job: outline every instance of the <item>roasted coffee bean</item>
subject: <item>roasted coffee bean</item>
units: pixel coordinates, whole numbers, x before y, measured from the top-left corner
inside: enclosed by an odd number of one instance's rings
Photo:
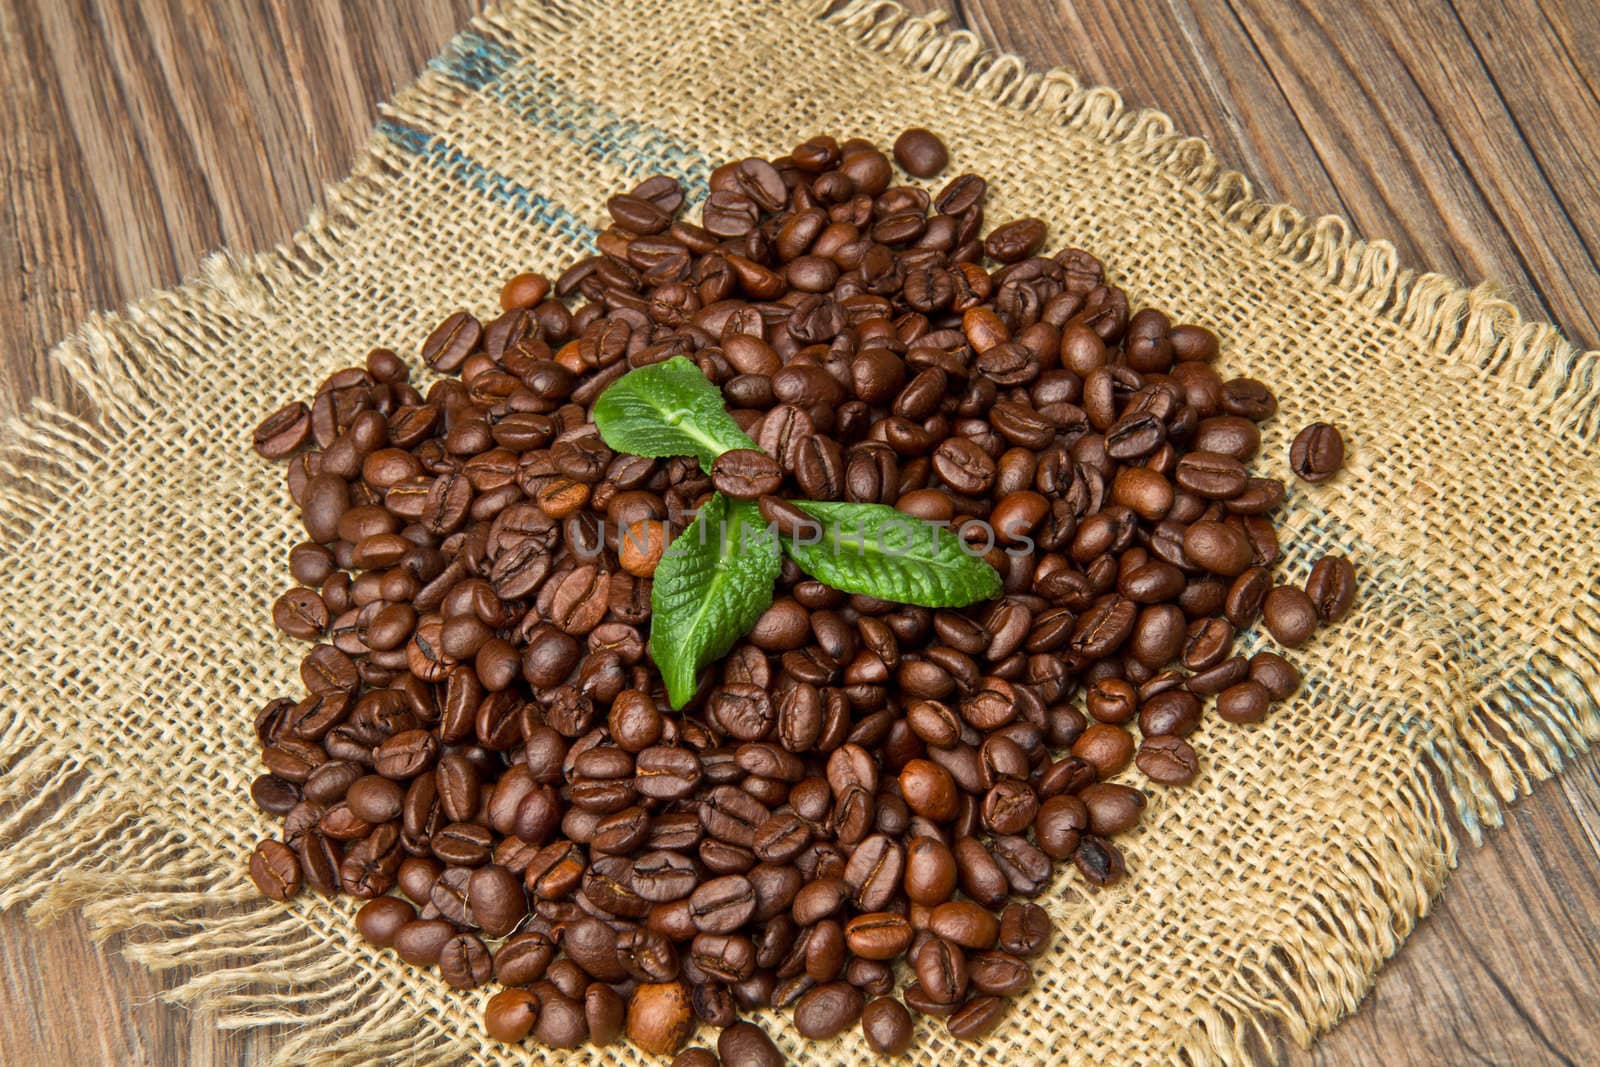
[[[504,937],[514,930],[527,914],[527,905],[521,880],[504,867],[492,864],[473,871],[468,882],[468,904],[474,920],[491,939]]]
[[[1262,721],[1266,715],[1272,699],[1271,694],[1261,682],[1254,680],[1246,680],[1224,690],[1217,696],[1217,714],[1225,720],[1234,723],[1253,723]]]
[[[1088,811],[1089,831],[1104,838],[1124,832],[1137,824],[1146,802],[1144,794],[1133,788],[1116,783],[1100,782],[1087,787],[1076,795]]]
[[[1072,746],[1072,754],[1086,761],[1095,767],[1099,777],[1103,779],[1112,776],[1126,766],[1132,759],[1134,745],[1131,735],[1123,727],[1107,723],[1095,723],[1087,728]]]
[[[919,836],[908,842],[904,880],[907,895],[913,903],[930,907],[938,905],[949,899],[956,888],[958,871],[956,859],[947,845],[937,837]]]
[[[824,1040],[835,1036],[859,1020],[864,1004],[864,998],[860,991],[846,982],[836,981],[820,985],[806,993],[795,1006],[794,1017],[795,1028],[802,1036],[815,1040]]]
[[[1006,1010],[1008,1000],[997,996],[979,996],[967,1001],[948,1017],[946,1025],[951,1036],[960,1040],[975,1041],[987,1035],[998,1025]]]
[[[688,989],[680,982],[642,984],[635,990],[627,1019],[627,1035],[646,1053],[661,1056],[673,1054],[681,1047],[694,1023],[694,1017]]]
[[[1074,864],[1082,875],[1093,885],[1107,887],[1116,884],[1126,875],[1126,866],[1121,852],[1111,843],[1097,837],[1085,837],[1074,855]]]
[[[1088,813],[1083,801],[1075,796],[1062,794],[1050,797],[1040,807],[1034,821],[1035,838],[1040,848],[1050,856],[1058,860],[1070,857],[1075,850],[1088,823]]]
[[[1262,615],[1267,629],[1277,641],[1290,648],[1298,647],[1306,641],[1316,629],[1320,620],[1317,605],[1305,591],[1292,586],[1278,586],[1268,594],[1263,604]]]
[[[555,945],[546,934],[536,930],[518,934],[506,940],[495,953],[495,978],[507,985],[528,985],[540,979],[556,955]]]
[[[541,1006],[533,1029],[533,1036],[538,1043],[557,1049],[574,1049],[579,1047],[588,1036],[587,1014],[583,1003],[548,983],[541,983],[536,989]]]
[[[253,802],[262,810],[270,814],[284,816],[300,801],[300,792],[294,784],[271,774],[262,774],[253,780],[250,791]]]
[[[909,1049],[913,1038],[913,1026],[910,1014],[900,1002],[890,997],[881,997],[867,1003],[863,1009],[861,1022],[863,1034],[869,1047],[880,1055],[893,1057],[900,1055]]]
[[[1024,957],[1031,957],[1040,954],[1048,944],[1052,929],[1048,916],[1040,906],[1028,902],[1014,901],[1006,906],[1000,917],[999,945],[1005,952]]]
[[[913,934],[911,924],[905,917],[889,912],[867,912],[853,918],[845,925],[845,934],[850,951],[857,956],[871,960],[892,960],[902,955],[910,944]]]
[[[781,1053],[763,1029],[753,1023],[740,1021],[723,1029],[717,1038],[717,1054],[723,1067],[783,1067],[785,1061]]]
[[[1297,477],[1306,482],[1316,484],[1330,480],[1344,464],[1345,448],[1343,439],[1336,427],[1324,422],[1316,422],[1302,429],[1292,443],[1290,451],[1290,466]]]
[[[294,852],[280,841],[265,840],[259,843],[250,857],[248,866],[251,879],[263,896],[275,901],[284,901],[297,894],[303,883],[301,865]]]
[[[525,989],[509,988],[496,993],[486,1005],[484,1019],[485,1030],[494,1039],[508,1043],[520,1042],[531,1032],[539,1016],[540,1002],[537,996]]]
[[[912,961],[918,984],[925,995],[935,1003],[952,1004],[964,997],[968,982],[965,957],[959,945],[935,934],[921,944]]]
[[[400,958],[408,963],[419,966],[433,966],[439,963],[444,946],[457,936],[457,932],[450,922],[439,919],[419,919],[404,924],[394,934],[393,945]]]
[[[750,449],[733,449],[718,457],[711,470],[713,484],[721,492],[737,499],[753,499],[776,492],[782,480],[783,473],[776,460],[764,452]]]
[[[1198,759],[1193,749],[1183,738],[1170,735],[1153,735],[1144,738],[1135,757],[1136,766],[1151,780],[1166,785],[1187,785],[1198,775]]]
[[[1193,731],[1199,724],[1201,708],[1200,701],[1191,693],[1181,690],[1171,690],[1153,697],[1140,708],[1139,723],[1141,732],[1146,736],[1171,735],[1185,736]]]
[[[1251,565],[1250,545],[1244,534],[1233,527],[1219,522],[1199,521],[1189,526],[1183,536],[1183,552],[1186,559],[1194,565],[1227,577],[1238,576]]]
[[[441,975],[449,985],[457,989],[473,988],[487,982],[493,973],[493,962],[491,953],[478,937],[469,933],[460,933],[449,939],[440,948],[438,965]]]
[[[928,928],[935,934],[965,948],[980,949],[992,947],[998,935],[998,919],[984,908],[970,901],[948,901],[933,908],[928,921]]]
[[[1329,555],[1321,558],[1313,567],[1306,581],[1305,590],[1315,608],[1320,619],[1325,623],[1337,622],[1348,613],[1354,601],[1356,579],[1354,569],[1346,557],[1335,555]]]
[[[253,434],[253,445],[258,453],[268,459],[284,459],[294,454],[311,436],[312,423],[310,409],[302,402],[294,401],[277,410],[258,425]]]
[[[905,171],[919,178],[929,178],[941,173],[948,161],[948,151],[938,136],[920,126],[904,130],[894,142],[893,151],[894,159]]]
[[[1278,654],[1265,650],[1255,654],[1249,662],[1249,677],[1263,686],[1273,700],[1284,700],[1298,690],[1300,682],[1300,674],[1294,666]]]
[[[756,905],[755,891],[749,880],[739,875],[728,875],[704,883],[692,893],[689,899],[690,914],[697,928],[706,933],[726,934],[742,926],[754,913]]]
[[[1033,972],[1026,962],[1010,953],[989,951],[975,954],[968,961],[969,987],[979,993],[1005,997],[1014,996],[1024,991],[1032,984]]]
[[[1224,603],[1224,613],[1228,621],[1237,629],[1245,629],[1254,623],[1272,587],[1271,575],[1266,567],[1256,566],[1248,569],[1237,576],[1229,587]]]

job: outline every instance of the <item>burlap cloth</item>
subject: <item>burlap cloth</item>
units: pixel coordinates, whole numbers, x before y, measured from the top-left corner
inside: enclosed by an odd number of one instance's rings
[[[1049,221],[1052,243],[1097,251],[1131,295],[1221,334],[1224,368],[1273,382],[1282,400],[1260,462],[1283,477],[1290,435],[1314,417],[1337,422],[1353,447],[1346,472],[1321,488],[1293,485],[1283,517],[1291,579],[1325,551],[1347,552],[1362,576],[1356,613],[1295,656],[1308,681],[1261,727],[1209,723],[1197,738],[1205,773],[1193,789],[1155,791],[1144,825],[1125,842],[1131,878],[1113,892],[1086,893],[1070,872],[1044,898],[1061,931],[1033,986],[994,1035],[974,1049],[924,1022],[910,1063],[1238,1062],[1264,1019],[1305,1043],[1356,1005],[1440,888],[1457,855],[1451,811],[1474,839],[1514,799],[1600,735],[1597,573],[1596,361],[1488,292],[1400,269],[1390,245],[1353,239],[1345,223],[1254,200],[1249,184],[1159,114],[1126,111],[1113,91],[1038,72],[880,2],[826,12],[775,0],[599,0],[560,7],[513,2],[468,28],[388,108],[353,174],[287,245],[261,256],[212,256],[192,283],[91,321],[55,353],[96,412],[81,420],[42,404],[7,428],[0,506],[0,903],[44,919],[75,907],[151,968],[193,967],[171,999],[216,1013],[222,1026],[292,1025],[283,1060],[331,1062],[541,1060],[547,1053],[492,1046],[479,1035],[484,989],[463,995],[355,937],[352,902],[304,894],[285,907],[259,901],[243,873],[251,843],[277,826],[252,809],[246,787],[259,770],[251,713],[297,685],[296,646],[274,634],[267,608],[286,582],[286,551],[299,537],[279,469],[251,453],[248,432],[265,413],[381,341],[413,354],[429,327],[456,307],[491,308],[499,279],[526,268],[550,269],[587,249],[606,194],[658,170],[679,175],[699,197],[712,162],[786,148],[820,130],[887,141],[911,123],[943,131],[957,167],[991,176],[990,219],[1034,213]],[[762,1020],[799,1064],[865,1063],[858,1039],[802,1045],[781,1018]],[[624,1045],[547,1058],[573,1063],[636,1063],[640,1053]]]

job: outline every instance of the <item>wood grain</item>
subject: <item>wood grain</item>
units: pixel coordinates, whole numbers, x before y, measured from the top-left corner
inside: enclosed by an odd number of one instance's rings
[[[1600,217],[1591,208],[1600,158],[1600,13],[1586,0],[1371,0],[1335,5],[1239,0],[1192,5],[1182,0],[913,0],[1040,66],[1060,65],[1121,89],[1132,104],[1165,109],[1183,129],[1204,136],[1267,197],[1349,217],[1362,234],[1392,239],[1406,263],[1500,283],[1529,314],[1549,318],[1585,348],[1600,345]],[[73,405],[71,390],[46,359],[47,348],[86,314],[181,280],[210,248],[266,248],[293,232],[325,183],[342,176],[375,116],[375,104],[411,78],[477,4],[475,0],[412,0],[399,6],[320,0],[0,0],[0,409],[3,416],[38,396]],[[1259,1048],[1261,1062],[1298,1065],[1591,1064],[1600,1059],[1600,757],[1592,753],[1511,811],[1507,828],[1464,856],[1446,894],[1379,979],[1366,1003],[1307,1054],[1277,1035]],[[182,974],[154,975],[91,943],[79,918],[39,930],[15,912],[0,917],[0,1063],[247,1063],[268,1054],[280,1035],[224,1033],[157,999]]]

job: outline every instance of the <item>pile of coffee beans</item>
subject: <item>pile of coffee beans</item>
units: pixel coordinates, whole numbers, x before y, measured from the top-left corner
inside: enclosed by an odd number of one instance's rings
[[[1238,636],[1260,618],[1280,645],[1295,647],[1350,609],[1356,578],[1345,558],[1322,558],[1303,588],[1275,581],[1282,481],[1249,470],[1277,401],[1262,382],[1218,374],[1216,335],[1130,302],[1087,251],[1046,252],[1047,226],[1033,217],[986,226],[984,177],[963,172],[934,193],[895,181],[894,163],[922,178],[947,166],[947,147],[928,130],[906,131],[888,155],[865,141],[814,137],[776,161],[750,157],[716,169],[698,224],[678,218],[685,190],[665,176],[613,197],[597,251],[551,281],[526,273],[505,284],[498,318],[453,313],[422,344],[427,392],[410,383],[408,362],[380,347],[256,429],[257,451],[288,463],[288,487],[308,535],[288,556],[295,585],[272,608],[279,629],[314,644],[300,666],[306,694],[270,702],[255,721],[266,768],[251,793],[284,827],[249,858],[253,881],[275,901],[310,888],[361,897],[360,934],[461,989],[499,982],[484,1019],[494,1038],[566,1048],[628,1036],[650,1053],[677,1053],[697,1018],[719,1028],[722,1063],[781,1063],[769,1038],[738,1013],[768,1005],[791,1011],[802,1036],[827,1039],[858,1023],[870,1048],[893,1055],[913,1041],[913,1012],[968,1040],[996,1027],[1052,933],[1037,897],[1063,862],[1096,888],[1125,877],[1116,837],[1140,821],[1144,783],[1189,784],[1202,765],[1190,740],[1209,703],[1228,722],[1256,723],[1299,686],[1298,671],[1277,652],[1239,653]],[[648,652],[651,576],[664,549],[715,487],[752,498],[781,523],[787,498],[880,503],[955,529],[1002,574],[1003,596],[963,610],[933,610],[840,593],[785,565],[774,603],[680,713],[670,710]],[[727,453],[714,467],[613,453],[588,417],[597,396],[623,373],[680,355],[697,363],[762,450]],[[1334,476],[1345,452],[1337,429],[1318,422],[1297,438],[1288,465],[1311,483]],[[709,1049],[690,1049],[676,1063],[716,1064]]]

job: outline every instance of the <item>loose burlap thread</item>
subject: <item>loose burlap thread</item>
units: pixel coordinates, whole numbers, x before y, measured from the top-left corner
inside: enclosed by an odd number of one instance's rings
[[[1339,424],[1352,446],[1347,470],[1319,488],[1294,483],[1281,517],[1289,581],[1330,550],[1350,555],[1362,579],[1356,612],[1296,654],[1306,685],[1259,727],[1208,723],[1195,739],[1205,770],[1193,788],[1155,791],[1143,826],[1125,839],[1131,878],[1113,891],[1091,892],[1069,871],[1041,897],[1060,931],[1031,988],[983,1043],[961,1046],[927,1020],[908,1063],[1237,1063],[1269,1021],[1303,1044],[1355,1006],[1439,890],[1458,853],[1452,815],[1474,840],[1518,797],[1600,736],[1599,558],[1588,542],[1596,507],[1597,362],[1487,290],[1401,269],[1391,245],[1354,239],[1346,223],[1264,203],[1199,140],[1178,135],[1165,115],[1127,110],[1114,92],[985,52],[976,39],[874,0],[824,10],[779,0],[597,0],[549,5],[510,3],[478,19],[388,107],[353,173],[285,246],[264,255],[210,257],[191,283],[90,321],[54,353],[92,412],[79,418],[43,402],[7,426],[0,468],[0,648],[0,903],[44,920],[76,908],[142,965],[192,970],[167,996],[237,1028],[286,1023],[283,1062],[643,1062],[631,1045],[566,1054],[488,1044],[478,1022],[489,990],[459,993],[355,936],[355,902],[304,895],[284,906],[261,902],[243,872],[253,841],[277,830],[247,799],[258,765],[252,711],[297,686],[297,647],[274,634],[268,614],[298,532],[279,469],[252,455],[247,433],[265,413],[382,342],[413,356],[430,325],[459,306],[489,311],[500,279],[527,268],[550,270],[588,249],[609,192],[662,170],[702,197],[711,165],[752,152],[774,154],[819,131],[889,140],[908,124],[942,131],[958,168],[990,176],[989,219],[1035,214],[1049,222],[1052,245],[1093,249],[1134,300],[1213,327],[1223,338],[1222,369],[1267,380],[1281,396],[1257,466],[1283,477],[1292,432],[1317,417]],[[794,1063],[863,1064],[869,1056],[853,1038],[808,1045],[770,1012],[759,1018]]]

